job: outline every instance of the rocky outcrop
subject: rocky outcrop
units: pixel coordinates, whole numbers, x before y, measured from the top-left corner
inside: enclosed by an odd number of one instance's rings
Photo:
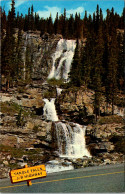
[[[1,173],[0,178],[8,177],[9,175],[9,171],[14,168],[19,168],[23,167],[26,163],[32,166],[35,164],[39,164],[47,162],[47,161],[53,157],[53,150],[51,145],[52,143],[52,139],[51,130],[52,122],[47,122],[40,119],[29,119],[25,125],[25,127],[14,127],[14,129],[11,125],[7,127],[1,127],[0,141],[1,143],[0,147],[1,151],[0,164],[0,169]]]
[[[93,98],[94,92],[92,90],[88,90],[84,87],[79,88],[81,89],[76,88],[65,90],[62,91],[61,95],[59,95],[56,102],[58,110],[58,114],[61,115],[62,118],[66,120],[78,121],[78,119],[80,124],[80,120],[83,115],[86,116],[92,116],[93,114]]]
[[[45,80],[45,79],[50,71],[52,66],[52,55],[56,49],[57,44],[61,37],[63,36],[59,35],[54,35],[54,34],[50,36],[50,35],[46,33],[41,38],[40,33],[41,32],[35,31],[30,31],[26,32],[22,32],[22,39],[21,43],[22,57],[24,64],[25,64],[26,47],[30,49],[29,54],[29,58],[32,58],[33,66],[32,79],[39,80]]]
[[[83,86],[79,87],[81,88],[73,88],[65,89],[60,93],[62,94],[57,97],[56,103],[58,114],[61,120],[62,119],[72,121],[74,121],[82,124],[86,124],[90,123],[95,122],[94,103],[94,91]],[[100,113],[101,115],[112,114],[112,108],[111,104],[107,104],[104,96],[102,96],[100,108]],[[121,116],[124,116],[124,108],[119,106],[114,105],[114,114]]]

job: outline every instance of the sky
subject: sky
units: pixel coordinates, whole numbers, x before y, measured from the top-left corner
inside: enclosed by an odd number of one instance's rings
[[[124,0],[45,0],[15,0],[15,4],[16,12],[22,13],[24,17],[28,12],[28,8],[32,6],[32,4],[34,8],[34,12],[38,13],[40,17],[45,18],[49,17],[51,13],[53,19],[54,21],[57,11],[60,16],[64,11],[64,7],[66,9],[67,17],[71,16],[69,15],[71,14],[75,15],[76,11],[78,13],[80,13],[82,19],[84,17],[85,11],[86,10],[88,14],[89,16],[89,14],[93,15],[93,11],[94,13],[96,11],[97,3],[101,9],[102,9],[104,17],[106,16],[106,10],[108,9],[112,10],[111,9],[113,6],[115,11],[116,12],[120,15],[122,14],[124,5]],[[5,10],[7,14],[10,8],[11,0],[0,0],[1,5]]]

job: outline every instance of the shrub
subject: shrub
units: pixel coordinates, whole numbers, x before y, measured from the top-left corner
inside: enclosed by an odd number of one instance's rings
[[[111,136],[109,140],[112,142],[113,142],[113,143],[115,146],[115,151],[119,153],[119,152],[125,154],[125,137],[119,136],[118,136],[115,134]]]
[[[64,84],[64,80],[62,79],[56,80],[58,79],[53,78],[52,79],[48,79],[47,81],[49,85],[58,86],[62,86],[60,85]]]
[[[33,131],[36,133],[40,131],[39,126],[35,125],[33,128]]]
[[[108,116],[100,117],[99,121],[98,119],[98,124],[103,125],[101,124],[106,124],[119,123],[124,123],[123,118],[121,116],[115,115],[112,115]]]
[[[52,98],[56,97],[56,89],[49,91],[47,91],[43,94],[44,98]]]
[[[22,107],[19,111],[19,112],[16,118],[17,119],[16,123],[18,127],[21,126],[22,128],[25,124],[24,118],[22,114]]]

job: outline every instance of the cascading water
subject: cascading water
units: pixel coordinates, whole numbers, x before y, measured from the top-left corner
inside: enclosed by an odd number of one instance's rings
[[[74,54],[74,52],[76,45],[76,41],[74,40],[70,40],[60,39],[57,46],[56,51],[53,55],[52,57],[53,61],[53,64],[52,69],[48,77],[48,79],[54,78],[59,79],[63,78],[63,79],[67,80],[68,78],[68,73],[70,72],[71,64]]]
[[[54,172],[73,169],[72,162],[68,163],[67,165],[63,166],[63,162],[69,158],[72,160],[76,160],[78,158],[83,158],[84,156],[91,157],[90,154],[86,148],[85,143],[85,131],[86,127],[72,122],[65,122],[59,121],[56,111],[55,104],[55,100],[56,99],[52,98],[50,100],[46,99],[44,99],[45,104],[44,107],[43,112],[44,110],[44,116],[45,116],[47,120],[54,121],[55,127],[55,133],[57,140],[58,151],[59,157],[60,159],[53,160],[48,162],[46,165],[47,172]],[[52,69],[48,77],[48,79],[55,78],[55,79],[59,79],[63,78],[66,81],[68,81],[68,74],[70,71],[72,60],[73,58],[76,45],[76,41],[74,40],[68,40],[60,39],[57,45],[56,51],[53,55],[52,57],[53,61]],[[61,88],[57,88],[57,96],[61,95],[62,90]]]
[[[55,123],[55,127],[57,139],[59,153],[60,157],[71,158],[83,158],[81,157],[86,156],[90,157],[90,155],[88,151],[85,146],[85,131],[86,127],[84,125],[84,127],[76,123],[65,123],[60,121]],[[56,112],[55,104],[55,98],[51,98],[50,102],[48,99],[44,99],[45,105],[43,110],[47,120],[56,121],[58,121],[59,120]]]
[[[65,162],[64,161],[65,165],[63,165],[63,162],[62,158],[69,159],[83,158],[85,156],[90,157],[90,155],[88,151],[85,146],[85,131],[86,127],[84,125],[84,127],[76,123],[67,122],[67,123],[59,121],[58,120],[58,117],[56,112],[55,103],[54,105],[55,100],[53,97],[51,100],[45,99],[44,100],[45,103],[43,111],[44,111],[44,116],[46,116],[46,119],[49,120],[54,121],[58,121],[58,122],[55,122],[55,128],[57,141],[58,149],[59,156],[62,161],[62,162],[61,162],[57,160],[48,161],[48,162],[46,165],[46,169],[47,173],[60,172],[58,171],[71,170],[75,168],[72,166],[72,162]]]
[[[54,105],[55,101],[55,98],[51,98],[50,101],[47,99],[43,99],[43,100],[45,103],[43,111],[45,113],[43,115],[45,116],[47,120],[54,121],[58,121],[58,117],[56,112],[55,103]]]
[[[90,155],[88,151],[85,146],[85,131],[86,127],[84,125],[84,127],[76,123],[67,123],[59,122],[55,124],[56,126],[56,132],[58,144],[59,151],[60,157],[71,158],[83,158],[81,157],[86,156],[90,157]]]

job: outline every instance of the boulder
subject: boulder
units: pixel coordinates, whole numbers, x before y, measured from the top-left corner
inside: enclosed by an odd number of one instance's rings
[[[44,132],[39,131],[41,132],[39,132],[36,134],[38,138],[44,138],[45,140],[46,134],[45,130]]]
[[[2,142],[2,145],[13,147],[16,145],[17,145],[17,137],[14,135],[10,134],[6,134],[4,135],[0,135],[0,142]]]
[[[35,126],[34,123],[35,122],[28,121],[26,125],[26,128],[32,130],[33,130],[34,126]]]

